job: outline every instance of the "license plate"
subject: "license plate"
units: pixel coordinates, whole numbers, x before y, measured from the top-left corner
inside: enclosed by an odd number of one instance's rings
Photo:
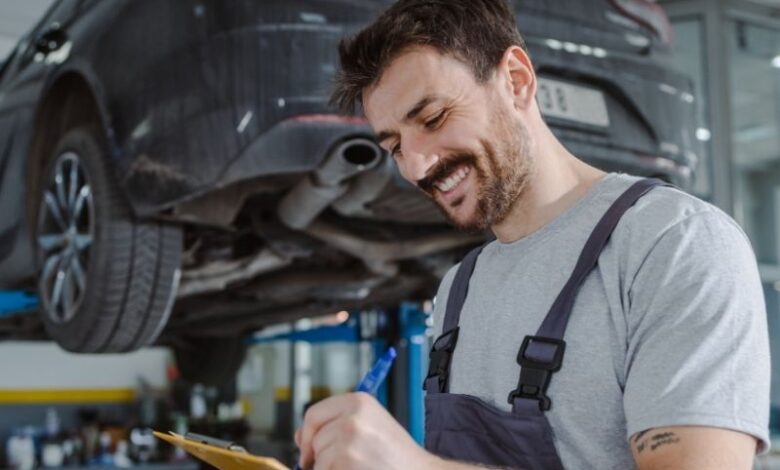
[[[584,124],[601,127],[609,127],[610,123],[605,97],[601,91],[546,78],[538,77],[537,98],[542,113],[546,116],[568,120]]]

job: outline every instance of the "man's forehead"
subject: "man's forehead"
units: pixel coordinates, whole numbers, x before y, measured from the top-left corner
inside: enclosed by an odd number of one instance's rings
[[[397,122],[403,120],[409,112],[426,97],[444,100],[462,92],[462,87],[467,86],[469,82],[463,80],[468,77],[472,80],[470,70],[461,62],[428,47],[419,47],[403,53],[389,64],[380,77],[376,84],[364,91],[363,98],[365,112],[371,122],[391,120]]]

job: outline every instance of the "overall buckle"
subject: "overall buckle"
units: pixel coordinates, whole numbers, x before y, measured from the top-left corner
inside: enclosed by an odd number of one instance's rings
[[[513,390],[508,397],[508,403],[512,404],[515,398],[525,398],[538,400],[541,411],[550,410],[551,400],[546,394],[550,381],[553,372],[557,371],[561,368],[565,346],[565,340],[530,335],[525,337],[518,353],[517,362],[521,367],[521,371],[517,389]],[[539,348],[529,357],[528,350],[529,346]]]
[[[440,392],[444,392],[445,385],[448,377],[451,358],[455,348],[458,339],[459,327],[456,327],[444,333],[434,342],[430,353],[428,373],[422,389],[427,390],[427,383],[429,378],[438,377],[438,387]]]

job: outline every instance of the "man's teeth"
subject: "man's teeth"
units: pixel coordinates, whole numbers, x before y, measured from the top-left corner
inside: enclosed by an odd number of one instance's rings
[[[445,192],[449,191],[459,184],[466,176],[469,172],[469,167],[463,167],[442,181],[437,182],[435,185],[440,191]]]

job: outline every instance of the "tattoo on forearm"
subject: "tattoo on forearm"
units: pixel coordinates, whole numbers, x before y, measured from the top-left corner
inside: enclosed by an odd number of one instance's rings
[[[650,432],[650,430],[644,430],[646,431],[642,431],[636,434],[634,441],[635,443],[639,441],[643,436]]]
[[[647,449],[654,451],[661,446],[675,444],[680,442],[680,438],[673,432],[667,432],[656,434],[639,442],[642,437],[650,431],[645,431],[638,434],[637,435],[634,441],[637,445],[637,453],[641,453]]]
[[[651,451],[655,450],[659,447],[665,445],[678,443],[681,439],[672,432],[665,433],[659,434],[652,437]]]

